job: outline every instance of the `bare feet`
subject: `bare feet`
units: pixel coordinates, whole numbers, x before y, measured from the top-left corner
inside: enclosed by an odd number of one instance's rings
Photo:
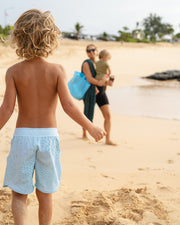
[[[116,146],[118,145],[110,140],[108,142],[107,140],[105,144],[115,146]]]
[[[82,139],[87,140],[89,140],[87,136],[87,133],[85,129],[83,129],[83,132]]]
[[[83,135],[82,138],[84,140],[89,140],[89,138],[88,137]]]

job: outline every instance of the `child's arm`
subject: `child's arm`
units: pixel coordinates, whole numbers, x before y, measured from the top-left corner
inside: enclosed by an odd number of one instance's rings
[[[67,85],[67,81],[65,72],[63,68],[59,66],[58,79],[57,91],[60,99],[60,101],[64,111],[76,122],[88,131],[93,138],[97,141],[101,139],[102,139],[105,134],[105,132],[101,129],[98,127],[97,127],[89,120],[84,115],[78,108],[74,102],[72,97],[70,93]]]
[[[111,74],[111,70],[109,66],[108,67],[106,73],[104,76],[106,79],[105,87],[106,85],[105,90],[106,92],[107,89],[108,84],[109,86],[109,79]]]
[[[110,76],[111,72],[111,70],[109,66],[107,69],[107,75]]]
[[[6,89],[3,102],[0,108],[0,129],[4,126],[11,116],[13,112],[15,104],[16,98],[16,89],[14,81],[12,74],[12,70],[9,69],[6,74]]]

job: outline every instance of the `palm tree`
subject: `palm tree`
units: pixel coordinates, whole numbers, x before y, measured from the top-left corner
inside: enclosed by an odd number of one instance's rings
[[[105,32],[103,32],[102,36],[102,40],[107,41],[108,39],[108,34]]]
[[[81,33],[82,29],[82,28],[85,26],[81,25],[80,24],[78,21],[75,25],[76,35],[78,41],[79,39],[79,37]]]
[[[123,29],[126,33],[129,29],[128,27],[124,26]]]

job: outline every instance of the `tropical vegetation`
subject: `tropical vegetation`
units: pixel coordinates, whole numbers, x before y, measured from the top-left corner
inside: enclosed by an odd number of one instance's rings
[[[132,30],[131,30],[126,26],[122,27],[117,33],[119,34],[117,35],[111,35],[104,31],[102,34],[96,36],[100,39],[106,41],[112,40],[124,42],[152,42],[163,41],[167,39],[167,35],[169,36],[171,40],[175,41],[180,40],[180,32],[175,34],[175,33],[174,29],[172,25],[168,23],[164,23],[162,17],[159,16],[155,14],[150,14],[148,17],[144,18],[142,22],[138,22],[136,23],[136,27]],[[75,30],[73,33],[67,32],[62,33],[67,37],[79,40],[83,37],[82,31],[84,27],[83,25],[78,22],[74,25]],[[0,24],[0,40],[4,40],[4,39],[10,32],[13,28],[13,27],[8,25],[3,28]]]

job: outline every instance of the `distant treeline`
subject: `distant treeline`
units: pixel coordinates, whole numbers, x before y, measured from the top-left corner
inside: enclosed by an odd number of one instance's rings
[[[136,42],[147,42],[168,41],[176,41],[180,39],[180,33],[178,33],[174,34],[175,31],[172,25],[168,23],[163,22],[161,17],[155,14],[151,14],[141,22],[136,22],[136,27],[132,30],[125,26],[120,30],[118,31],[118,35],[108,34],[108,32],[103,32],[102,34],[98,35],[89,35],[89,37],[86,36],[88,35],[83,35],[81,30],[85,27],[78,22],[75,24],[75,31],[73,32],[64,33],[65,36],[71,38],[77,39],[77,40],[82,38],[86,39],[87,38],[92,37],[92,39],[100,39],[106,41],[115,41]]]
[[[2,38],[6,38],[7,34],[8,36],[10,32],[13,28],[13,27],[8,25],[3,28],[0,24],[0,37]]]
[[[96,35],[85,35],[82,33],[84,26],[85,25],[81,25],[78,21],[75,25],[75,28],[73,32],[63,32],[63,35],[68,38],[71,38],[79,40],[80,39],[89,39],[93,40],[100,39],[105,41],[109,41],[142,42],[147,42],[168,41],[179,41],[180,39],[180,32],[176,33],[175,35],[175,31],[172,25],[168,23],[163,22],[161,17],[155,14],[150,14],[147,18],[143,19],[142,23],[138,22],[136,23],[136,27],[132,30],[125,26],[120,30],[118,31],[118,35],[108,34],[108,32],[103,32],[102,34]],[[9,35],[10,31],[14,28],[11,26],[6,26],[3,28],[0,24],[0,36],[1,40],[5,39],[7,35]]]

